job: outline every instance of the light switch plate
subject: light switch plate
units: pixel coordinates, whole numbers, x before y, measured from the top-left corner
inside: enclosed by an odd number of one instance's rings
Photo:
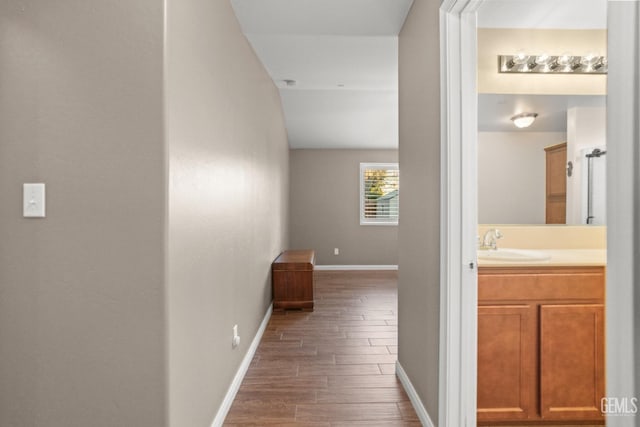
[[[23,186],[23,216],[31,218],[45,217],[45,183],[25,183]]]

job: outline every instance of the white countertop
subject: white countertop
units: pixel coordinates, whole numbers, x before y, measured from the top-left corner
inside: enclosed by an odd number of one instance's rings
[[[544,261],[514,261],[496,260],[478,259],[478,267],[522,267],[545,266],[553,266],[557,267],[564,266],[570,267],[581,266],[606,266],[606,249],[540,249],[536,251],[546,252],[551,258]]]

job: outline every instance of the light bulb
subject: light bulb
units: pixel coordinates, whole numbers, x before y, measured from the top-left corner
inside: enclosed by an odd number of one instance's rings
[[[516,127],[521,128],[525,128],[531,126],[535,120],[538,115],[537,113],[523,113],[514,115],[511,119]]]
[[[600,57],[597,53],[591,52],[581,58],[581,63],[586,66],[592,66],[596,63],[597,63],[600,58]]]
[[[560,56],[559,56],[557,60],[558,64],[564,66],[569,65],[572,59],[572,55],[568,53],[564,53]]]
[[[546,53],[544,53],[536,57],[535,62],[539,64],[547,65],[551,60],[551,57]]]
[[[529,55],[524,54],[524,52],[520,51],[514,55],[512,59],[513,63],[517,65],[521,65],[527,63],[529,59]]]

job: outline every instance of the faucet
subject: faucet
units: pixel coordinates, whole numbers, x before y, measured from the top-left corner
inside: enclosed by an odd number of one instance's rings
[[[481,250],[497,250],[497,240],[503,237],[503,234],[498,229],[492,228],[483,235],[482,243],[479,248]]]

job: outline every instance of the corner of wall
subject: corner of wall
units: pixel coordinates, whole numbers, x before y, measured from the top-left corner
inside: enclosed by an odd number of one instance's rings
[[[259,335],[261,322],[271,300],[270,266],[273,260],[287,246],[289,213],[289,148],[279,92],[245,37],[228,1],[183,0],[167,3],[166,54],[165,61],[166,121],[169,168],[168,283],[167,292],[169,341],[170,425],[178,427],[210,424],[218,405],[228,401],[230,386],[234,388],[251,352],[248,337]],[[241,342],[235,349],[231,344],[233,325],[238,325]]]
[[[440,187],[441,180],[440,149],[440,45],[439,2],[414,1],[399,37],[399,159],[403,182],[401,205],[402,216],[399,226],[398,340],[398,359],[416,391],[416,395],[433,419],[437,419],[439,407],[438,383],[439,379],[440,305]]]
[[[410,379],[404,370],[400,362],[396,361],[396,374],[409,398],[416,413],[420,421],[424,427],[436,427],[428,412],[422,402]]]

